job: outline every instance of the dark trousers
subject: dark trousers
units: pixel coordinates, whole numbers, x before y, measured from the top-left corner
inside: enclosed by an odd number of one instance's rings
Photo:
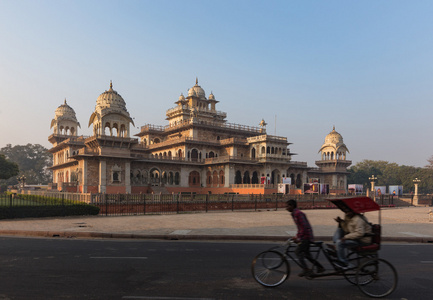
[[[308,269],[308,267],[305,261],[306,257],[312,264],[317,266],[319,268],[323,268],[321,264],[314,259],[311,255],[310,250],[310,241],[308,240],[301,240],[301,241],[298,245],[295,251],[295,253],[298,258],[300,264],[303,269]]]

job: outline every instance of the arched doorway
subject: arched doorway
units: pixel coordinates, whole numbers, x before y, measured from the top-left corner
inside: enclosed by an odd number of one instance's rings
[[[258,184],[259,182],[258,173],[255,171],[254,170],[252,177],[251,183],[254,184]]]
[[[243,184],[250,184],[250,179],[249,172],[247,171],[244,172],[243,180]]]
[[[242,176],[240,171],[236,171],[235,178],[235,184],[242,184]]]
[[[150,170],[150,177],[151,185],[154,186],[159,186],[160,184],[160,171],[158,169],[154,168]]]

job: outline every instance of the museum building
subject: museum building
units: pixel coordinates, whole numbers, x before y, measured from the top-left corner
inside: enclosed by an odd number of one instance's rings
[[[186,97],[182,93],[175,103],[176,106],[166,111],[167,126],[160,126],[148,124],[141,127],[135,138],[131,138],[131,127],[136,127],[127,109],[125,101],[111,86],[97,98],[95,109],[89,119],[88,127],[93,126],[93,136],[78,136],[79,124],[74,109],[69,106],[66,101],[56,109],[54,118],[51,122],[52,133],[48,139],[52,144],[50,151],[53,156],[53,182],[49,188],[61,191],[84,193],[170,193],[190,192],[200,194],[211,193],[270,194],[278,192],[278,184],[286,186],[284,193],[300,194],[304,193],[306,184],[313,182],[329,186],[325,193],[338,194],[347,192],[347,167],[351,165],[351,161],[346,160],[347,148],[341,135],[333,129],[325,138],[325,142],[320,149],[321,159],[316,162],[317,168],[308,167],[306,162],[293,161],[287,137],[267,135],[265,121],[261,120],[258,127],[242,125],[226,122],[227,114],[216,109],[218,102],[212,92],[207,96],[196,80],[196,84],[190,88]]]

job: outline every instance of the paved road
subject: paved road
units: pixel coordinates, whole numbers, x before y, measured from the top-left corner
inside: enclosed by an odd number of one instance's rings
[[[253,280],[250,271],[250,265],[253,258],[258,252],[275,245],[275,243],[158,241],[101,239],[94,240],[84,239],[6,238],[0,238],[1,281],[0,300],[41,299],[168,299],[345,299],[369,299],[360,292],[357,287],[350,284],[344,279],[335,277],[310,281],[296,276],[299,270],[292,262],[292,273],[288,281],[278,288],[270,289],[262,287]],[[380,254],[391,262],[397,267],[400,278],[399,286],[389,299],[424,299],[433,292],[433,278],[431,274],[432,261],[431,256],[432,244],[386,244]]]

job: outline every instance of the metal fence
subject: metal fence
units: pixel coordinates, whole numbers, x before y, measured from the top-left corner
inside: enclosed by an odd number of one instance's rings
[[[192,194],[173,194],[169,195],[165,194],[93,194],[90,204],[100,207],[100,215],[130,215],[163,214],[190,213],[216,211],[241,211],[272,210],[285,209],[285,202],[289,199],[297,199],[300,208],[330,208],[334,206],[324,198],[301,195],[258,195],[252,194],[248,195],[232,194],[217,195],[205,194],[200,195]]]
[[[285,209],[285,202],[290,199],[297,199],[300,209],[325,208],[332,208],[336,207],[327,200],[327,196],[314,194],[302,195],[290,195],[274,194],[270,195],[256,194],[240,195],[242,194],[193,194],[189,193],[173,194],[81,194],[67,193],[52,193],[43,195],[36,194],[28,195],[12,195],[0,194],[0,206],[6,207],[19,206],[30,206],[34,207],[51,205],[55,206],[62,205],[69,205],[79,203],[87,203],[101,208],[99,214],[105,216],[126,215],[166,214],[189,213],[217,211],[242,211],[275,210]],[[407,206],[411,205],[410,198],[403,201],[399,197],[386,196],[375,199],[377,203],[382,206]],[[430,195],[423,197],[429,205],[432,197]]]

